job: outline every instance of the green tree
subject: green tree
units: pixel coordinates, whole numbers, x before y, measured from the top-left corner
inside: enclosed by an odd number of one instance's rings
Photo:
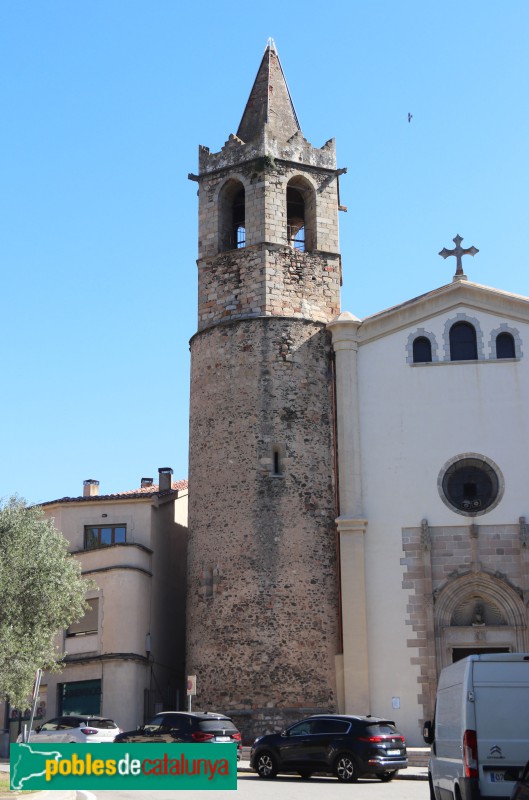
[[[57,669],[62,655],[54,643],[55,634],[82,618],[86,608],[85,594],[90,585],[81,576],[80,564],[67,550],[67,541],[38,507],[28,507],[23,500],[13,497],[0,505],[0,697],[5,696],[13,706],[26,707],[27,695],[31,692],[36,668]]]

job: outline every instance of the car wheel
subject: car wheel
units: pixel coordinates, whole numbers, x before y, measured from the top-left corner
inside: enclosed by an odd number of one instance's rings
[[[302,779],[310,779],[313,773],[309,770],[301,770],[300,769],[299,774]]]
[[[379,777],[382,782],[388,782],[392,780],[395,776],[398,770],[394,770],[392,771],[385,772],[380,774]]]
[[[358,772],[358,768],[356,763],[351,755],[346,753],[338,756],[335,762],[334,769],[334,773],[340,782],[356,782],[359,776]]]
[[[276,760],[272,753],[268,751],[262,751],[257,757],[255,763],[255,768],[260,778],[267,779],[275,778],[278,769]]]

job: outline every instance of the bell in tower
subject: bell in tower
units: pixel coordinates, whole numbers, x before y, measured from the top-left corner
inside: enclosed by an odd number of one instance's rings
[[[325,325],[339,313],[341,267],[338,238],[338,176],[333,139],[317,149],[304,139],[273,40],[269,40],[236,135],[231,135],[219,153],[199,148],[199,207],[198,330],[191,340],[187,673],[197,675],[196,708],[228,712],[247,738],[262,731],[264,727],[284,727],[303,713],[337,709],[335,659],[339,649],[338,583],[335,524],[336,502],[331,335]]]

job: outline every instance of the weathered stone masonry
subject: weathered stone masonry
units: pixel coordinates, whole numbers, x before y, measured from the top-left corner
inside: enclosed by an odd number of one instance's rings
[[[197,707],[226,709],[234,716],[250,711],[257,731],[262,723],[262,709],[281,709],[281,725],[291,712],[299,716],[299,707],[333,708],[335,703],[334,670],[337,630],[337,594],[335,552],[333,453],[329,336],[322,325],[302,321],[262,318],[217,327],[193,339],[192,393],[195,398],[190,431],[194,444],[189,479],[201,501],[200,530],[190,528],[189,605],[193,610],[193,625],[188,628],[188,647],[193,671],[199,676]],[[279,474],[274,473],[274,450],[279,454]],[[204,635],[214,619],[216,636]],[[249,720],[240,723],[248,732]]]

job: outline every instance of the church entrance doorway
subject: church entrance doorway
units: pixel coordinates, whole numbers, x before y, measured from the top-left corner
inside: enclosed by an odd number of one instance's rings
[[[442,668],[473,653],[525,652],[528,636],[525,604],[515,589],[499,576],[483,572],[463,574],[448,582],[436,593],[433,615],[436,649],[436,671],[438,676]]]

